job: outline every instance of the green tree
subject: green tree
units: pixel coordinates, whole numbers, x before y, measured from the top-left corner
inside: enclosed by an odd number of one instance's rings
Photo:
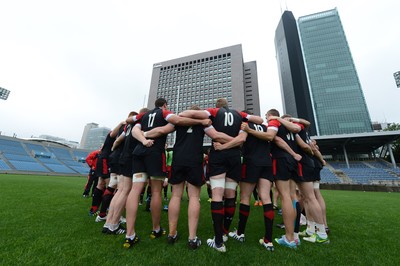
[[[397,163],[399,163],[400,161],[400,138],[399,138],[392,144],[392,148],[393,154]],[[393,123],[385,129],[383,130],[386,131],[395,131],[400,130],[400,124],[398,123]],[[391,159],[389,158],[385,158],[389,160]]]

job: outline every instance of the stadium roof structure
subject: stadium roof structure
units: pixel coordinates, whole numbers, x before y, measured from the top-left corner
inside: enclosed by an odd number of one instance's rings
[[[400,138],[400,130],[396,131],[388,131],[374,132],[364,133],[346,134],[336,135],[316,136],[310,137],[316,140],[322,154],[327,155],[331,155],[344,154],[346,158],[348,153],[355,154],[368,154],[373,152],[377,149],[383,147],[389,148],[390,145],[398,139]],[[393,156],[391,149],[388,149],[393,163],[395,164]]]

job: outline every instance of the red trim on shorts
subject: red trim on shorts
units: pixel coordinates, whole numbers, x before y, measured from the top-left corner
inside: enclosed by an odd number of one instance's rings
[[[241,173],[242,179],[245,179],[246,177],[247,165],[246,164],[242,164],[242,172]]]
[[[162,158],[162,170],[163,172],[167,172],[166,159],[165,153],[163,153],[161,154]]]
[[[301,177],[303,177],[303,167],[301,163],[299,161],[298,164],[298,175]]]
[[[106,159],[102,159],[102,174],[106,175],[108,174],[108,170],[107,161]]]
[[[273,159],[272,162],[272,168],[273,176],[276,176],[277,170],[277,163],[276,159]]]

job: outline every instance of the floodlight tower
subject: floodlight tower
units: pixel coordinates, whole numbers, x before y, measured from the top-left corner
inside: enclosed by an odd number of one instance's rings
[[[7,100],[10,93],[10,91],[1,87],[0,88],[0,99],[5,100]]]

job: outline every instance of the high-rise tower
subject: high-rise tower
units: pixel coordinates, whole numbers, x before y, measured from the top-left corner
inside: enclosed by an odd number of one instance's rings
[[[203,109],[207,108],[214,107],[218,98],[227,98],[230,107],[240,111],[246,109],[247,111],[256,115],[260,115],[260,109],[258,87],[256,61],[244,63],[241,44],[219,49],[167,61],[154,64],[149,95],[148,104],[149,109],[154,108],[154,103],[157,98],[162,97],[167,100],[169,109],[173,112],[177,114],[182,111],[189,109],[192,105],[196,105]],[[170,134],[167,141],[170,145],[174,143],[173,134]]]
[[[309,130],[309,135],[316,135],[316,129],[306,73],[299,38],[296,21],[291,11],[285,11],[282,16],[275,33],[275,44],[281,90],[283,109],[284,113],[297,117],[303,118],[311,122]]]
[[[350,50],[337,9],[334,9],[314,14],[300,17],[298,20],[298,27],[310,92],[311,99],[315,120],[318,135],[346,134],[351,133],[372,132],[372,127],[370,117]]]

